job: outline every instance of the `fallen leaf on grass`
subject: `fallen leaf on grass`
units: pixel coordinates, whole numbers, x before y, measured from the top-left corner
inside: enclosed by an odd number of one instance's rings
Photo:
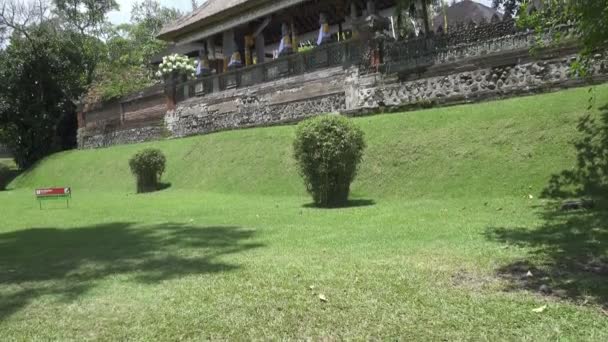
[[[319,299],[323,302],[328,302],[328,300],[324,294],[319,294]]]
[[[532,310],[533,312],[538,313],[542,313],[547,309],[547,305],[543,305],[543,306]]]

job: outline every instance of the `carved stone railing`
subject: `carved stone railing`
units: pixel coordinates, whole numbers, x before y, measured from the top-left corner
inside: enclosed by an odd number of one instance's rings
[[[470,58],[509,51],[525,49],[530,49],[536,46],[544,46],[552,44],[554,37],[559,36],[562,41],[573,40],[576,36],[575,26],[565,25],[556,28],[553,32],[547,32],[541,35],[531,31],[517,31],[512,34],[476,40],[462,39],[465,43],[455,44],[453,35],[437,36],[428,38],[388,42],[384,44],[383,53],[384,60],[383,71],[390,72],[413,69],[454,62]]]
[[[324,68],[349,65],[358,62],[361,55],[358,41],[346,41],[337,43],[328,44],[311,50],[282,57],[263,63],[229,71],[224,73],[203,77],[183,83],[177,85],[176,102],[180,102],[189,98],[206,95],[232,89],[247,87],[288,77],[300,75]]]

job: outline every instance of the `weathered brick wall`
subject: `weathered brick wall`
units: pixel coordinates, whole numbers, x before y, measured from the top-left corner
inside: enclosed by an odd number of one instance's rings
[[[164,118],[167,111],[167,104],[163,89],[159,87],[154,87],[140,93],[112,102],[90,107],[84,115],[78,131],[78,148],[97,148],[115,145],[141,142],[160,139],[167,134],[164,125]]]

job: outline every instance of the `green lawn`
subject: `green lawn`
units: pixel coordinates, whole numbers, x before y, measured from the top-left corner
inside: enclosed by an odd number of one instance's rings
[[[608,301],[608,211],[602,201],[591,211],[565,213],[553,208],[554,200],[538,198],[552,175],[575,166],[576,154],[572,143],[579,135],[576,128],[589,99],[585,88],[540,96],[400,114],[382,115],[355,119],[366,133],[369,147],[348,208],[329,210],[311,208],[291,157],[292,126],[235,131],[183,139],[54,155],[18,177],[0,197],[0,335],[3,340],[132,340],[272,339],[529,340],[608,341],[608,318],[604,306]],[[168,157],[167,190],[147,195],[135,195],[127,160],[133,153],[147,146],[159,147]],[[72,186],[75,195],[68,211],[62,202],[50,202],[40,211],[32,191],[39,186]],[[597,104],[608,104],[608,85],[596,88]],[[537,290],[544,284],[554,291],[548,296]],[[547,304],[545,312],[532,312]]]

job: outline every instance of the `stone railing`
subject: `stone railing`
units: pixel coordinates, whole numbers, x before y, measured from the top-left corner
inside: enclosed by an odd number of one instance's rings
[[[453,35],[461,36],[460,32],[449,35],[432,37],[432,38],[384,42],[383,55],[384,60],[383,71],[389,73],[404,70],[423,68],[429,66],[450,63],[465,59],[516,50],[530,49],[536,46],[544,46],[554,43],[553,37],[559,35],[563,41],[572,41],[576,34],[573,26],[564,25],[557,28],[553,31],[540,35],[531,31],[516,31],[512,34],[495,37],[490,36],[484,39],[474,40],[465,39],[455,40]],[[455,45],[456,41],[462,41]]]
[[[197,96],[202,96],[227,90],[241,88],[277,80],[283,78],[300,75],[325,68],[352,64],[358,62],[360,57],[360,50],[358,41],[346,41],[324,45],[311,50],[282,57],[263,63],[229,71],[225,73],[217,74],[178,84],[176,94],[176,103]]]

